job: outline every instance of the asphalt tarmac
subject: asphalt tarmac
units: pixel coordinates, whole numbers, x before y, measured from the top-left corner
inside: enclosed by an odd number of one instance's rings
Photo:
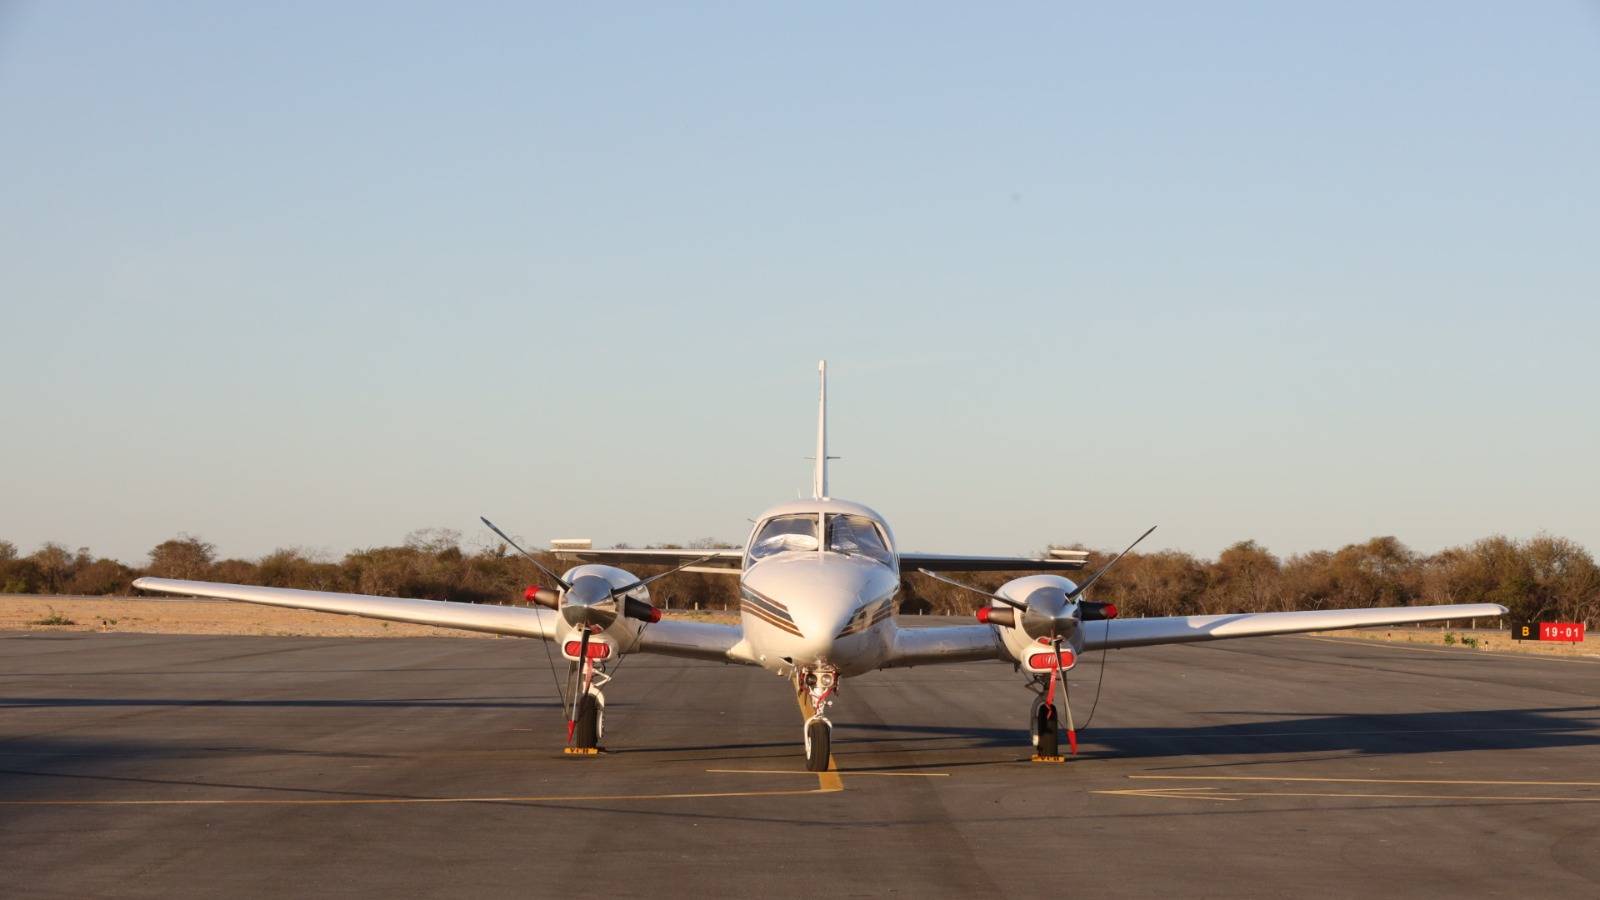
[[[562,709],[541,644],[509,639],[367,639],[0,633],[0,894],[6,897],[423,896],[695,897],[1214,896],[1600,896],[1600,663],[1304,637],[1267,638],[1109,653],[1104,691],[1078,757],[1061,766],[1029,763],[1025,729],[1029,695],[1009,667],[993,662],[886,672],[846,682],[834,711],[836,774],[804,773],[799,710],[786,683],[760,670],[642,656],[627,660],[610,688],[605,756],[564,758]],[[1092,701],[1100,654],[1090,654],[1074,674],[1074,708],[1081,720]]]

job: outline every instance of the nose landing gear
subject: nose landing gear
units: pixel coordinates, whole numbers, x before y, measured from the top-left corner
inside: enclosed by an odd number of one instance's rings
[[[831,722],[825,715],[826,709],[832,705],[838,682],[837,673],[832,667],[821,666],[808,670],[796,670],[796,690],[801,699],[802,708],[808,715],[804,729],[804,743],[807,771],[818,772],[827,771],[831,758]]]
[[[585,654],[584,658],[575,663],[569,676],[572,700],[568,728],[568,745],[563,749],[566,755],[590,756],[599,754],[604,733],[604,696],[600,689],[612,679],[604,670],[604,664]]]

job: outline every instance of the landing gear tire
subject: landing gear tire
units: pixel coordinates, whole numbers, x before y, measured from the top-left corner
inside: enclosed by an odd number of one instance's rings
[[[1036,706],[1033,725],[1036,755],[1042,757],[1053,757],[1059,755],[1058,718],[1053,707],[1040,703]]]
[[[585,694],[578,698],[573,739],[573,747],[589,749],[598,748],[601,732],[601,720],[602,712],[597,699],[593,694]]]
[[[805,739],[806,767],[808,771],[817,772],[827,771],[830,758],[831,726],[826,720],[818,718],[810,721],[806,724]]]

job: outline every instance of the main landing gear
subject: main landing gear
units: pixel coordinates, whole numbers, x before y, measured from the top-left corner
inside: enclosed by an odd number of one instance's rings
[[[824,666],[796,671],[796,690],[809,717],[804,725],[804,742],[807,771],[820,772],[828,770],[831,757],[831,722],[825,715],[826,709],[832,705],[838,683],[837,672],[831,667]]]

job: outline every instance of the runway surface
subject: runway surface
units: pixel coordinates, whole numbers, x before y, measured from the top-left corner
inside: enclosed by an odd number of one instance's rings
[[[786,683],[760,670],[649,657],[630,658],[608,691],[607,754],[594,760],[562,757],[562,711],[541,644],[519,640],[358,639],[0,633],[0,865],[6,897],[160,896],[606,896],[1064,896],[1600,896],[1600,663],[1313,638],[1269,638],[1110,653],[1101,705],[1076,760],[1056,766],[1027,763],[1027,693],[1008,665],[972,664],[881,673],[847,682],[834,712],[836,775],[803,772],[799,711]],[[1092,699],[1099,654],[1090,654],[1074,675],[1078,716]]]

